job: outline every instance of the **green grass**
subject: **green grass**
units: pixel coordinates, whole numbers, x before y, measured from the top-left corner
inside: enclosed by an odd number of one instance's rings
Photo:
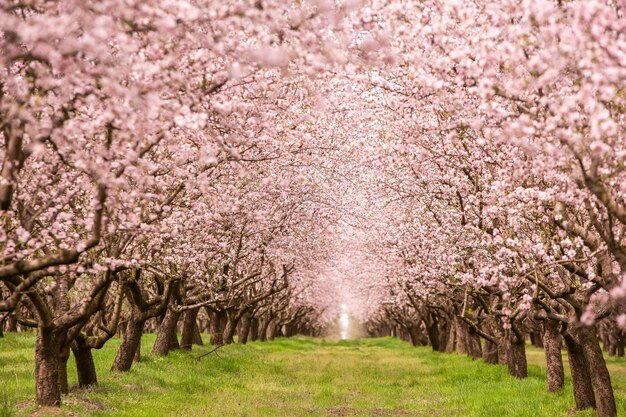
[[[339,341],[306,338],[278,339],[274,342],[227,346],[200,360],[196,356],[209,351],[209,347],[194,348],[193,352],[173,352],[164,359],[148,355],[155,336],[145,335],[143,341],[143,359],[128,373],[109,372],[119,341],[114,339],[100,351],[94,352],[100,384],[97,388],[86,390],[75,389],[63,399],[64,405],[61,410],[39,409],[34,405],[33,355],[34,335],[9,333],[0,343],[0,416],[3,416],[3,395],[12,406],[6,409],[15,415],[140,416],[447,416],[571,416],[574,403],[569,379],[563,392],[549,395],[545,389],[545,367],[541,350],[529,349],[529,377],[522,381],[511,378],[503,366],[492,366],[454,354],[436,354],[426,347],[414,348],[401,341],[392,338]],[[626,415],[626,360],[610,358],[609,362],[618,401],[619,415]],[[76,383],[74,363],[69,360],[70,385]],[[596,415],[591,411],[575,414],[579,417]]]

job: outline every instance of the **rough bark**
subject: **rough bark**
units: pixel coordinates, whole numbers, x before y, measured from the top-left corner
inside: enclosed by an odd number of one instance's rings
[[[249,332],[250,332],[251,318],[249,313],[244,313],[241,318],[240,323],[238,334],[238,343],[245,344],[247,343]]]
[[[574,339],[571,335],[565,335],[564,340],[568,354],[568,358],[572,379],[573,391],[577,410],[583,410],[589,408],[595,408],[595,400],[589,372],[589,368],[581,346]]]
[[[136,354],[139,351],[140,347],[141,338],[145,321],[136,319],[132,314],[126,326],[122,342],[118,350],[116,357],[112,366],[112,370],[115,370],[124,372],[130,370],[131,367]]]
[[[181,313],[168,309],[157,331],[157,336],[153,348],[152,353],[157,355],[164,356],[171,350],[179,347],[177,336],[177,324],[180,317]]]
[[[46,406],[59,406],[61,402],[61,391],[59,381],[59,355],[60,345],[55,334],[51,328],[40,326],[37,334],[35,358],[36,398],[39,405]]]
[[[141,361],[141,338],[139,338],[135,352],[134,356],[133,357],[133,362],[137,363]]]
[[[276,323],[272,319],[268,324],[266,332],[266,340],[271,341],[276,337],[277,327]]]
[[[589,374],[592,385],[598,417],[617,417],[616,405],[610,377],[597,337],[595,327],[580,327],[575,331],[578,333],[579,341],[589,368]]]
[[[218,346],[223,345],[223,337],[224,323],[224,319],[226,315],[225,311],[212,311],[210,314],[210,341],[211,345]]]
[[[518,338],[512,330],[505,331],[505,336],[507,340],[508,349],[507,356],[507,364],[510,375],[516,378],[522,379],[527,377],[527,361],[525,351],[525,340],[522,338]]]
[[[481,341],[479,336],[473,329],[466,325],[466,344],[468,352],[467,352],[469,356],[473,359],[478,359],[482,357],[482,352]]]
[[[233,311],[227,311],[227,317],[226,324],[223,331],[223,344],[229,344],[233,343],[233,340],[237,325],[239,320],[237,316],[237,312]]]
[[[78,378],[78,385],[82,388],[97,385],[97,375],[92,353],[92,349],[88,346],[86,344],[82,338],[78,337],[72,345],[72,352],[75,360]]]
[[[497,348],[498,354],[498,364],[505,365],[509,364],[508,363],[508,344],[505,338],[503,337],[498,340]]]
[[[196,327],[195,325],[193,335],[193,339],[192,343],[199,346],[203,346],[204,344],[204,342],[203,342],[200,330],[200,328],[196,323]]]
[[[414,325],[407,328],[407,331],[409,335],[412,346],[419,346],[420,344],[420,335],[421,331],[419,327]]]
[[[267,330],[270,323],[270,320],[266,317],[262,317],[259,321],[258,333],[259,339],[262,342],[267,340]]]
[[[455,322],[448,322],[448,336],[447,343],[445,348],[445,352],[447,353],[451,353],[455,351],[456,347],[456,327],[454,323]]]
[[[6,332],[17,332],[17,318],[15,314],[11,312],[8,316],[6,324]]]
[[[457,348],[457,352],[460,354],[468,354],[468,350],[466,337],[466,333],[464,330],[462,321],[459,317],[455,317],[455,324],[454,324],[456,336]]]
[[[200,308],[186,310],[183,316],[183,320],[182,335],[180,345],[181,349],[190,350],[195,341],[197,341],[196,334],[198,331],[197,318]]]
[[[65,346],[62,344],[58,353],[59,356],[58,365],[59,370],[58,371],[59,384],[60,390],[62,394],[68,394],[69,392],[68,376],[67,369],[67,363],[69,358],[70,352],[70,348]]]
[[[254,341],[258,340],[258,334],[259,322],[257,318],[251,318],[250,325],[250,329],[249,333],[248,338],[250,341]]]
[[[561,390],[564,385],[564,370],[561,352],[561,337],[559,333],[559,323],[553,320],[545,320],[544,324],[543,343],[547,366],[547,388],[548,392],[555,392]]]

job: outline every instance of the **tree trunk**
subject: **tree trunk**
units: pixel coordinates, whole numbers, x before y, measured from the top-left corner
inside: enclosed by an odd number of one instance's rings
[[[473,359],[478,359],[482,357],[482,350],[480,338],[479,336],[470,326],[463,322],[461,322],[461,331],[464,335],[465,345],[466,349],[466,353]]]
[[[198,346],[203,346],[204,344],[200,330],[200,328],[196,321],[196,327],[195,325],[193,335],[193,339],[192,343]]]
[[[133,357],[133,362],[138,363],[140,362],[141,358],[141,338],[139,338],[135,352],[134,356]]]
[[[498,364],[498,345],[488,340],[485,340],[483,351],[483,359],[489,364]]]
[[[164,356],[171,350],[179,347],[177,336],[177,324],[181,313],[168,309],[166,314],[158,328],[157,335],[153,348],[152,353],[157,355]]]
[[[449,321],[444,319],[444,320],[440,326],[439,331],[439,351],[444,352],[446,352],[449,341],[450,334],[449,329]]]
[[[445,350],[446,353],[451,353],[455,351],[456,345],[456,327],[454,322],[450,321],[448,323],[448,331],[449,333]]]
[[[544,325],[543,342],[547,366],[547,388],[548,392],[555,392],[561,390],[564,385],[564,370],[561,352],[561,337],[558,330],[559,322],[552,320],[545,320]]]
[[[525,353],[525,340],[519,340],[511,329],[510,330],[505,331],[508,347],[507,358],[507,364],[510,375],[516,378],[522,379],[527,377],[527,361]]]
[[[576,329],[585,358],[589,367],[589,373],[592,385],[598,417],[617,417],[616,405],[615,401],[609,373],[597,338],[595,327],[581,327]]]
[[[59,384],[60,390],[62,394],[68,394],[69,392],[68,376],[67,369],[67,363],[69,359],[70,352],[70,348],[61,346],[58,353],[59,357],[58,362],[59,372],[58,370]]]
[[[236,330],[237,322],[238,324],[237,312],[233,311],[227,311],[227,319],[226,324],[224,328],[223,335],[223,340],[224,344],[232,344],[234,335]]]
[[[460,354],[468,354],[469,351],[467,346],[466,333],[464,329],[462,320],[458,317],[455,317],[455,324],[454,326],[456,331],[457,351]]]
[[[270,341],[274,340],[274,339],[276,335],[277,326],[274,321],[275,320],[270,320],[267,327],[266,336],[266,340]]]
[[[199,308],[196,308],[185,311],[183,315],[183,322],[182,335],[180,345],[181,349],[191,350],[193,344],[196,339],[196,333],[198,332],[197,317],[199,312]]]
[[[35,361],[36,395],[37,403],[42,406],[51,406],[55,407],[60,406],[61,400],[61,391],[59,381],[59,357],[60,345],[52,329],[47,327],[40,326],[37,333]]]
[[[210,321],[210,341],[211,345],[220,346],[224,344],[223,340],[224,318],[226,314],[225,311],[220,310],[220,311],[211,312]]]
[[[617,357],[622,358],[624,357],[624,331],[621,329],[617,329]]]
[[[577,410],[583,410],[589,408],[595,408],[595,400],[589,372],[589,368],[581,347],[570,334],[564,337],[566,347],[568,354],[568,360],[571,372],[574,397]]]
[[[259,340],[262,341],[266,341],[267,339],[267,330],[271,320],[266,317],[262,317],[259,321],[259,327],[258,331],[259,335]]]
[[[10,313],[6,313],[0,320],[0,337],[4,337],[4,332],[5,322],[8,320]]]
[[[97,375],[92,353],[92,349],[88,346],[86,344],[82,337],[77,337],[72,346],[72,350],[76,365],[79,387],[83,388],[91,386],[97,385]]]
[[[9,313],[9,314],[6,321],[6,332],[17,332],[17,318],[15,314],[13,313]]]
[[[125,372],[130,370],[134,359],[140,348],[141,338],[145,322],[144,320],[138,320],[132,314],[126,326],[123,339],[117,353],[116,357],[112,366],[112,370]]]
[[[503,365],[508,365],[508,344],[506,340],[503,336],[503,333],[499,334],[502,336],[498,341],[497,347],[498,355],[498,364]]]
[[[292,337],[296,335],[297,333],[297,324],[293,323],[286,325],[286,337]]]
[[[440,339],[438,323],[437,319],[433,318],[431,323],[427,327],[427,332],[429,341],[433,351],[440,351]]]
[[[420,330],[419,326],[411,325],[413,326],[408,327],[407,330],[412,346],[419,346],[420,342]]]
[[[238,343],[245,344],[247,343],[248,335],[250,331],[251,318],[249,313],[244,313],[241,318],[240,323],[239,331],[238,332]]]
[[[258,340],[258,334],[259,322],[257,318],[251,318],[250,325],[250,329],[249,333],[248,338],[250,341],[254,341]]]

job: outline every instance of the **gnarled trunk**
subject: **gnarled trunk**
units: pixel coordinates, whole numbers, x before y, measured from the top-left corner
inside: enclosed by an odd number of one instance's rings
[[[565,335],[564,339],[568,354],[568,358],[572,379],[573,391],[577,410],[583,410],[589,408],[595,408],[595,400],[589,372],[589,368],[581,346],[571,335]]]
[[[259,321],[259,326],[258,330],[259,338],[260,341],[266,341],[267,339],[267,330],[271,320],[268,317],[264,316]]]
[[[71,347],[76,364],[78,379],[78,383],[81,388],[97,385],[97,376],[91,348],[87,345],[82,337],[77,337]]]
[[[238,343],[245,344],[247,343],[248,337],[250,331],[251,319],[250,314],[246,312],[242,316],[240,321],[240,325],[238,333]]]
[[[455,321],[454,325],[455,329],[457,346],[457,352],[460,354],[468,354],[468,350],[466,336],[467,332],[463,329],[464,324],[461,319],[457,316],[455,316]]]
[[[197,318],[200,308],[196,308],[185,311],[183,315],[183,320],[182,335],[180,345],[181,349],[191,350],[192,346],[198,340],[196,333],[200,334],[199,333],[197,322]]]
[[[407,330],[412,346],[420,346],[421,331],[420,327],[416,325],[412,325],[407,328]]]
[[[597,337],[595,327],[589,326],[582,326],[572,331],[577,332],[578,339],[589,368],[589,375],[591,380],[597,412],[599,417],[613,417],[617,416],[616,406],[610,377]]]
[[[40,326],[37,333],[35,356],[36,399],[38,404],[44,406],[59,406],[61,402],[61,387],[59,383],[59,352],[61,347],[57,337],[52,328]]]
[[[522,379],[527,377],[527,361],[525,353],[525,340],[522,338],[518,338],[512,330],[507,330],[505,333],[508,347],[507,352],[507,364],[510,375]]]
[[[548,392],[555,392],[561,390],[564,385],[564,371],[561,350],[561,337],[559,333],[559,322],[552,320],[545,320],[544,325],[543,342],[547,366],[547,388]]]
[[[112,366],[112,370],[120,371],[124,372],[130,370],[136,354],[138,354],[140,347],[141,338],[143,331],[145,320],[137,319],[133,313],[126,325],[122,342],[118,350],[116,357]]]
[[[250,322],[250,328],[248,338],[250,341],[254,341],[258,340],[258,335],[259,321],[258,319],[253,317]]]
[[[276,337],[277,329],[277,325],[274,320],[271,320],[269,324],[268,325],[266,333],[266,340],[271,341]]]
[[[212,311],[210,315],[210,343],[215,346],[219,346],[224,344],[223,340],[223,336],[224,324],[226,314],[225,311],[218,310],[220,311]]]
[[[7,318],[6,325],[6,332],[17,332],[17,317],[14,313],[10,313]]]
[[[471,327],[468,331],[466,342],[467,342],[468,351],[468,355],[473,359],[478,359],[482,357],[482,352],[481,341],[479,336]]]
[[[180,348],[177,337],[177,324],[181,313],[168,309],[166,314],[158,328],[157,335],[153,348],[152,353],[158,355],[164,356],[171,350]]]
[[[229,344],[233,343],[233,339],[236,328],[238,321],[237,312],[229,310],[227,313],[227,317],[226,324],[223,331],[223,340],[224,344]]]
[[[451,353],[455,351],[456,347],[456,327],[454,322],[449,321],[448,324],[448,334],[447,343],[445,348],[445,352],[447,353]]]
[[[508,345],[507,340],[503,337],[503,333],[500,333],[502,337],[498,339],[497,349],[498,353],[498,364],[503,365],[507,365],[508,363]]]
[[[58,362],[58,372],[59,384],[60,390],[62,394],[68,394],[69,392],[68,376],[67,371],[67,363],[69,358],[70,352],[70,348],[62,344],[58,353],[59,357]]]

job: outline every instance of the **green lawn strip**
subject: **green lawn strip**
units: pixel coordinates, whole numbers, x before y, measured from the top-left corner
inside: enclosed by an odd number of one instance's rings
[[[195,347],[192,352],[176,351],[163,358],[149,355],[155,335],[145,335],[142,341],[142,359],[128,374],[109,371],[120,342],[116,338],[94,354],[100,385],[88,390],[72,389],[60,411],[37,409],[34,403],[33,357],[35,340],[33,334],[7,334],[0,342],[0,393],[10,398],[15,416],[28,415],[35,411],[36,415],[127,416],[335,416],[572,416],[573,400],[569,378],[563,392],[549,395],[545,390],[545,361],[541,350],[528,347],[529,378],[518,381],[509,376],[505,367],[487,365],[481,360],[473,361],[463,355],[434,353],[427,347],[415,348],[404,342],[390,338],[337,341],[299,337],[265,342],[226,346],[198,360],[198,356],[211,350],[211,346]],[[616,393],[619,413],[626,415],[626,360],[609,357],[608,362]],[[76,385],[75,364],[69,360],[70,385]],[[590,411],[574,415],[581,417],[596,415]]]

